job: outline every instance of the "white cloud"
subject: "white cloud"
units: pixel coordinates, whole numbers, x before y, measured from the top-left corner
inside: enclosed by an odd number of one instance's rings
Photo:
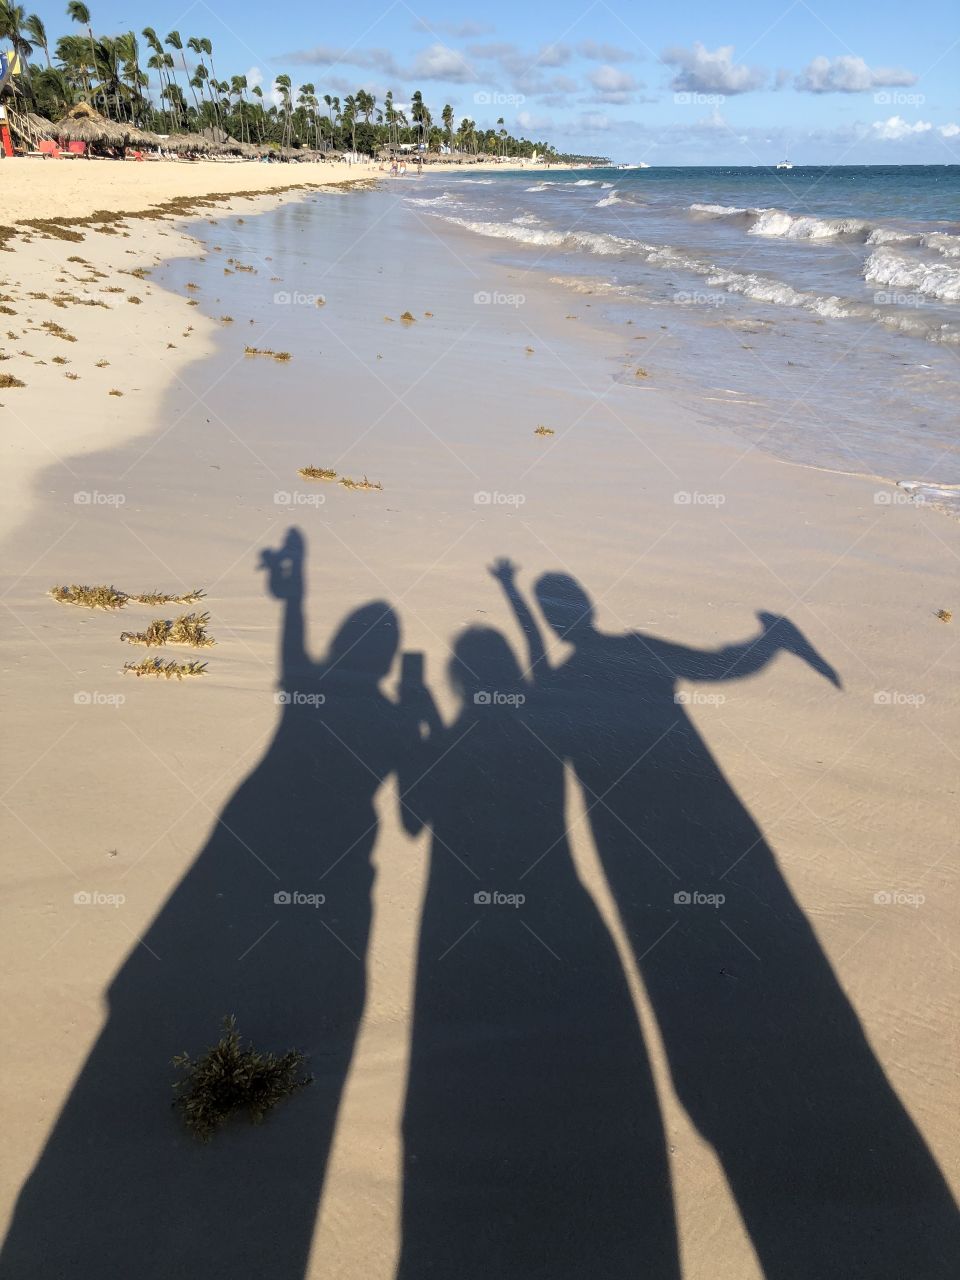
[[[247,84],[250,89],[262,85],[263,81],[263,71],[257,66],[252,66],[246,73]]]
[[[477,81],[478,76],[462,54],[451,48],[440,43],[429,45],[416,56],[407,76],[424,80],[442,80],[461,83]]]
[[[582,57],[588,60],[610,63],[632,61],[637,57],[633,52],[623,47],[605,42],[598,42],[591,39],[586,39],[579,42],[577,46],[577,53]]]
[[[868,91],[879,87],[908,86],[916,84],[917,75],[904,69],[890,68],[879,68],[871,69],[861,56],[843,55],[832,59],[822,56],[815,57],[795,80],[795,87],[801,92],[822,93],[838,92],[851,93]]]
[[[712,52],[696,41],[690,49],[675,46],[664,50],[661,56],[663,62],[679,69],[671,84],[673,90],[710,94],[732,95],[762,88],[767,79],[767,72],[762,68],[735,63],[733,59],[734,46],[722,46]]]
[[[945,138],[952,138],[960,136],[960,124],[952,122],[938,127],[938,132]]]
[[[933,126],[928,122],[920,121],[910,124],[897,114],[884,121],[873,122],[872,128],[876,137],[886,141],[896,141],[930,132]]]
[[[531,132],[555,126],[556,122],[553,116],[539,116],[533,113],[522,111],[516,115],[516,125],[522,130]]]
[[[623,104],[631,101],[634,93],[640,86],[633,76],[627,72],[606,64],[598,66],[588,74],[587,79],[594,89],[593,101],[601,103]]]

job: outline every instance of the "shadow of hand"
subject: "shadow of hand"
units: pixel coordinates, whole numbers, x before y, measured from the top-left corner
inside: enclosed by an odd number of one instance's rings
[[[786,617],[761,611],[756,615],[763,628],[765,637],[771,640],[776,647],[793,654],[807,663],[810,667],[832,683],[838,690],[843,688],[841,676],[820,654],[795,624]]]
[[[278,550],[262,549],[259,567],[268,571],[268,589],[275,598],[282,600],[294,600],[303,595],[303,567],[305,555],[305,546],[302,534],[297,528],[291,527],[288,531],[283,545]]]

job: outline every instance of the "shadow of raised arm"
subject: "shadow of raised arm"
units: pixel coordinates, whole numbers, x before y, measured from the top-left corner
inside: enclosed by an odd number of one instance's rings
[[[840,689],[842,684],[839,674],[819,653],[806,637],[788,618],[761,611],[757,616],[762,629],[758,635],[747,641],[713,650],[701,650],[657,640],[649,641],[641,636],[641,641],[675,678],[691,681],[716,682],[745,678],[760,671],[780,652],[788,652],[804,661],[814,670]]]

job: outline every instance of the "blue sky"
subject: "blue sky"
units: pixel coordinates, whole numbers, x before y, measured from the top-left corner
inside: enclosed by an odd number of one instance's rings
[[[557,0],[548,7],[492,0],[482,7],[361,0],[341,7],[291,2],[273,6],[233,0],[230,4],[160,0],[91,0],[95,32],[109,34],[146,25],[212,39],[218,76],[245,73],[267,89],[280,72],[342,97],[362,86],[382,100],[389,87],[401,103],[419,88],[437,119],[445,101],[484,127],[502,115],[511,131],[533,138],[546,137],[562,148],[657,164],[769,164],[788,154],[797,163],[960,163],[960,29],[956,0],[928,0],[915,12],[894,0],[715,4],[692,0],[682,5],[643,6],[603,0]],[[71,27],[63,5],[37,4],[52,41]]]

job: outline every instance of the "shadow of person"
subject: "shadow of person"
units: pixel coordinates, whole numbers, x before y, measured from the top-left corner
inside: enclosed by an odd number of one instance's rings
[[[400,773],[402,816],[409,831],[431,827],[430,863],[419,937],[408,1087],[403,1122],[404,1156],[400,1280],[527,1280],[531,1277],[675,1280],[679,1274],[673,1209],[662,1124],[646,1052],[617,951],[573,863],[565,832],[563,766],[543,742],[537,694],[524,680],[508,642],[494,629],[467,630],[456,641],[450,674],[461,701],[455,721],[445,729],[424,690],[401,686],[404,711],[422,722],[420,750],[409,754]]]
[[[956,1220],[953,1203],[934,1161],[872,1053],[860,1023],[767,844],[687,714],[689,694],[677,693],[677,681],[734,681],[758,672],[781,651],[795,654],[839,688],[839,677],[789,621],[761,614],[761,632],[742,644],[703,652],[642,634],[606,635],[596,628],[591,600],[574,578],[554,573],[541,577],[534,588],[543,617],[573,652],[557,669],[550,669],[537,625],[514,583],[513,566],[501,561],[496,570],[529,643],[531,668],[547,703],[541,722],[545,743],[576,768],[597,850],[659,1024],[675,1089],[694,1124],[716,1151],[766,1276],[782,1280],[905,1280],[932,1280],[956,1274]]]
[[[396,653],[400,631],[393,610],[384,603],[370,603],[345,618],[322,661],[311,661],[304,642],[304,540],[292,529],[282,550],[264,555],[271,593],[283,601],[278,727],[263,757],[215,819],[206,843],[108,988],[108,1018],[22,1194],[2,1257],[2,1276],[112,1280],[255,1276],[300,1280],[305,1272],[335,1121],[363,1007],[377,818],[374,796],[400,755],[398,708],[379,689]],[[232,1122],[204,1146],[188,1135],[170,1109],[173,1055],[186,1049],[195,1056],[219,1038],[221,1018],[233,1013],[242,1035],[261,1049],[305,1051],[315,1081],[276,1109],[260,1128]],[[325,896],[323,906],[296,900],[295,894]]]

